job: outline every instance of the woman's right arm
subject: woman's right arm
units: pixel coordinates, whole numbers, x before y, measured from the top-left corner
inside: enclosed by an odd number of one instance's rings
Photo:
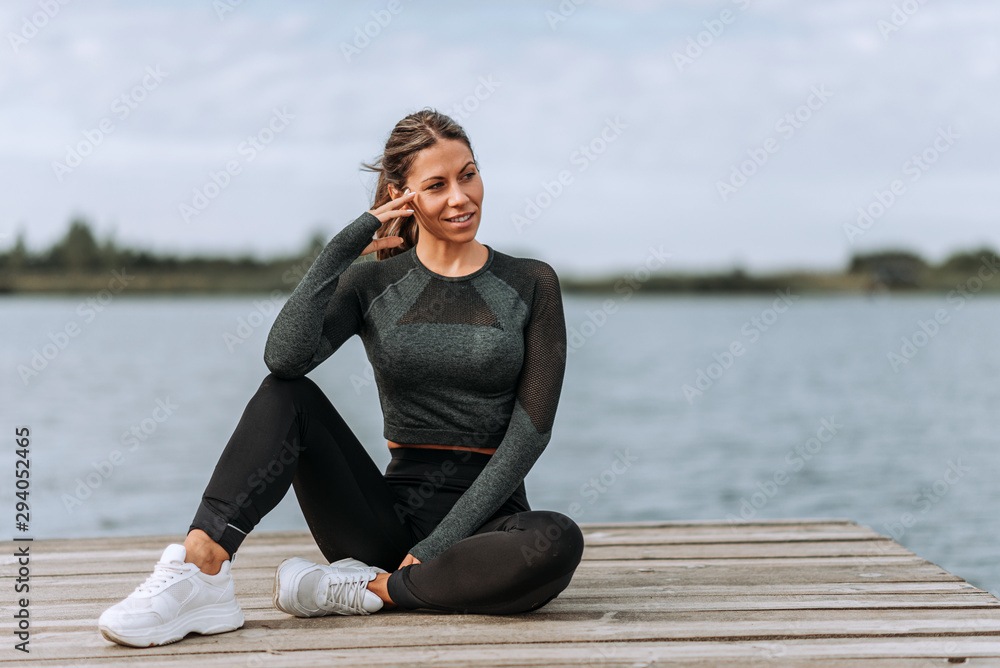
[[[373,214],[365,212],[333,237],[312,264],[278,314],[270,330],[265,347],[264,361],[270,371],[280,378],[294,378],[306,374],[328,357],[348,338],[359,329],[358,310],[343,298],[351,295],[339,294],[335,304],[333,299],[342,273],[361,255],[361,251],[371,242],[374,233],[382,224]],[[334,332],[340,334],[339,341],[329,340],[328,335]],[[323,321],[330,319],[330,326],[326,326]]]
[[[306,374],[335,352],[351,336],[360,331],[361,315],[356,293],[348,286],[339,285],[341,276],[358,257],[378,249],[397,245],[403,240],[399,237],[386,237],[373,241],[372,236],[387,219],[409,214],[408,210],[397,208],[413,199],[411,194],[391,201],[380,207],[364,213],[334,236],[315,260],[278,314],[269,332],[264,353],[264,361],[270,371],[280,378],[296,378]]]

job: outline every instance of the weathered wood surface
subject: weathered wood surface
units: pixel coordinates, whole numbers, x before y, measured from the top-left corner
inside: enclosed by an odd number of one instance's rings
[[[211,636],[192,635],[178,644],[140,650],[107,643],[96,630],[96,619],[105,608],[124,597],[148,575],[164,546],[181,536],[33,541],[31,545],[31,654],[15,652],[12,617],[3,614],[0,662],[29,666],[203,665],[207,666],[464,665],[543,666],[610,665],[867,666],[1000,665],[1000,601],[867,528],[845,520],[783,520],[732,524],[728,522],[645,522],[621,524],[582,524],[587,544],[582,563],[568,589],[542,609],[521,615],[497,616],[388,611],[365,617],[293,618],[274,609],[270,600],[274,570],[283,557],[298,556],[321,562],[321,555],[307,532],[254,533],[247,539],[234,566],[237,596],[248,620],[242,630]],[[0,586],[12,600],[15,567],[9,555],[0,559]]]

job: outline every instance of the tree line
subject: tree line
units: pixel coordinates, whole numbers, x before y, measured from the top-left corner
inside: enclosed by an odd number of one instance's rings
[[[23,232],[18,234],[14,244],[0,255],[0,270],[8,273],[31,272],[100,272],[124,266],[137,270],[214,271],[266,269],[306,256],[325,246],[327,239],[316,233],[301,253],[264,260],[249,255],[229,256],[221,255],[213,256],[205,255],[184,257],[125,247],[115,242],[110,236],[99,242],[88,221],[78,218],[71,221],[65,234],[47,248],[34,252],[27,248]]]
[[[316,232],[300,252],[263,260],[250,255],[180,256],[124,247],[109,237],[99,241],[86,219],[72,219],[64,236],[46,248],[34,252],[26,247],[23,233],[19,234],[11,247],[0,253],[0,293],[16,291],[66,291],[91,289],[85,279],[124,267],[150,277],[149,289],[165,291],[290,290],[329,240],[327,236]],[[643,283],[643,289],[653,292],[767,292],[790,286],[805,290],[866,291],[883,288],[944,290],[956,280],[983,272],[1000,274],[1000,256],[990,247],[954,252],[936,264],[905,248],[853,253],[840,272],[792,272],[751,276],[738,267],[728,272],[705,274],[656,273]],[[567,290],[604,292],[619,289],[620,277],[568,277],[560,280]],[[295,276],[289,276],[289,267],[296,267]],[[1000,288],[990,283],[991,292]]]

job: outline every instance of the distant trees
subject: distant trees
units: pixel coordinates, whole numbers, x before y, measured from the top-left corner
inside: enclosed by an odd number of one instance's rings
[[[929,273],[950,273],[973,274],[986,262],[1000,265],[1000,257],[990,248],[984,247],[974,251],[963,251],[954,253],[937,266],[931,266],[926,260],[915,253],[903,250],[890,250],[868,253],[859,253],[852,256],[847,269],[848,274],[866,274],[872,277],[874,282],[889,287],[918,287]]]
[[[330,236],[318,229],[311,232],[301,251],[287,256],[261,260],[248,255],[180,257],[120,246],[110,236],[99,240],[85,219],[78,217],[71,221],[65,235],[46,249],[34,253],[27,248],[23,232],[18,234],[12,246],[0,252],[0,292],[19,275],[32,273],[53,275],[57,274],[98,273],[126,267],[130,270],[208,275],[214,278],[231,274],[243,281],[257,270],[269,270],[283,278],[294,265],[299,278],[328,243]],[[923,288],[945,285],[957,274],[972,275],[984,264],[1000,265],[1000,257],[993,249],[982,247],[976,250],[954,252],[938,265],[932,265],[918,254],[904,249],[889,249],[852,255],[846,268],[846,274],[855,276],[848,284],[857,286],[859,276],[873,287],[904,288]],[[724,274],[680,277],[652,277],[646,288],[682,289],[695,292],[738,292],[770,288],[769,279],[751,276],[739,266]],[[788,284],[786,279],[780,279],[778,287]]]
[[[848,268],[848,274],[869,274],[876,283],[890,287],[914,287],[918,285],[921,277],[928,268],[928,264],[924,259],[912,252],[897,250],[852,255]]]
[[[49,250],[50,261],[54,265],[77,271],[100,270],[104,264],[101,250],[88,224],[84,220],[77,219],[72,221],[66,235]],[[104,250],[114,252],[113,246]]]
[[[120,252],[109,238],[101,245],[97,240],[86,220],[77,218],[72,220],[64,236],[47,249],[37,253],[32,253],[26,248],[23,232],[19,233],[13,247],[0,255],[0,270],[16,273],[26,269],[92,272],[120,265],[118,256]]]
[[[19,271],[23,269],[27,263],[29,258],[24,239],[24,233],[19,231],[13,248],[4,255],[0,257],[0,268],[5,263],[12,271]]]
[[[977,272],[984,262],[994,265],[1000,264],[1000,256],[994,251],[987,247],[983,247],[976,251],[966,252],[957,252],[948,257],[940,266],[942,270],[960,272],[964,274],[971,274]]]
[[[100,272],[125,266],[134,269],[221,271],[263,268],[307,257],[314,258],[328,240],[320,231],[314,232],[302,252],[288,257],[269,260],[259,260],[249,255],[181,258],[171,255],[120,247],[110,236],[102,241],[98,240],[87,221],[76,217],[70,223],[65,235],[45,250],[33,253],[27,249],[23,233],[19,233],[13,246],[0,254],[0,271],[8,275],[22,272],[26,270],[72,272]]]

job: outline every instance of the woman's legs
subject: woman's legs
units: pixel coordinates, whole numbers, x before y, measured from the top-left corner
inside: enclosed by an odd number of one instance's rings
[[[567,587],[582,557],[584,542],[581,530],[571,518],[554,511],[532,510],[494,518],[485,524],[471,536],[459,541],[433,560],[405,567],[390,574],[387,583],[388,592],[394,602],[403,609],[427,608],[442,611],[485,614],[510,614],[534,610],[543,606]]]
[[[388,593],[396,604],[405,609],[427,608],[443,611],[507,614],[536,609],[565,589],[582,556],[583,536],[578,526],[569,517],[556,512],[531,510],[523,482],[491,517],[472,535],[456,543],[436,558],[390,573],[386,582]],[[429,534],[476,479],[490,459],[489,455],[456,450],[400,448],[392,450],[392,459],[386,471],[386,478],[398,496],[397,513],[408,517],[417,541]]]
[[[229,554],[235,553],[247,533],[282,499],[289,487],[293,485],[303,513],[321,551],[330,562],[349,556],[387,570],[395,570],[414,541],[408,525],[397,517],[392,508],[397,499],[372,459],[322,391],[308,378],[285,380],[269,374],[249,402],[214,471],[190,528],[203,531]]]
[[[565,589],[583,554],[583,533],[569,517],[553,511],[529,511],[522,488],[473,535],[456,543],[434,560],[395,570],[416,541],[449,510],[488,456],[450,451],[407,452],[408,463],[394,468],[390,484],[321,390],[309,379],[284,380],[268,374],[250,402],[217,465],[191,527],[195,537],[202,531],[231,556],[245,537],[293,486],[316,543],[330,563],[349,556],[391,572],[386,585],[391,601],[406,609],[427,608],[444,611],[507,614],[537,609]],[[454,469],[432,463],[439,455],[448,457],[458,474],[445,480],[440,472]],[[421,502],[424,490],[433,479],[434,496]]]
[[[223,563],[231,557],[221,546],[200,529],[191,529],[183,542],[186,552],[185,561],[196,565],[204,573],[211,575],[217,574],[221,568]]]

